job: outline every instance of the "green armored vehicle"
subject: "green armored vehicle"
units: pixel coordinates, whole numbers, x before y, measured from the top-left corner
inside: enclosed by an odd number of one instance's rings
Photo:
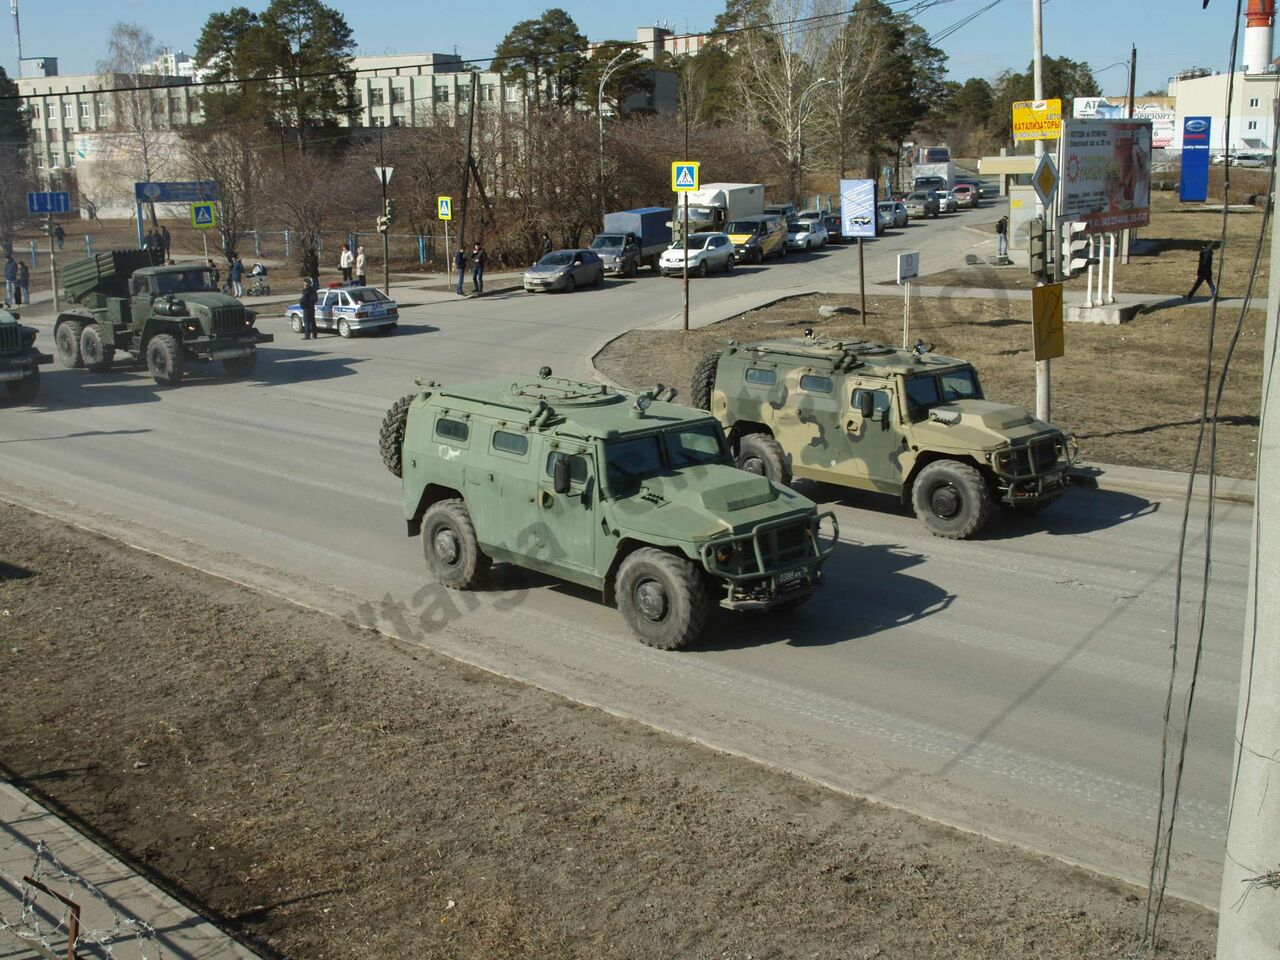
[[[659,388],[637,396],[605,386],[554,378],[545,367],[538,379],[494,380],[451,387],[419,380],[421,391],[397,402],[384,418],[380,439],[383,462],[402,480],[408,535],[421,535],[428,569],[447,587],[465,589],[480,583],[493,560],[506,561],[600,590],[606,603],[615,602],[638,639],[660,649],[682,648],[698,636],[714,603],[733,610],[798,607],[819,582],[821,566],[838,537],[833,514],[819,515],[813,502],[789,489],[735,469],[723,431],[711,416],[671,402],[675,391]],[[819,524],[829,519],[834,539],[822,543]]]
[[[213,271],[204,266],[159,266],[151,252],[144,250],[125,250],[99,254],[72,262],[64,271],[64,295],[73,306],[56,318],[54,336],[59,362],[66,367],[85,367],[98,373],[110,369],[117,351],[127,352],[146,364],[157,384],[174,385],[181,381],[188,363],[220,361],[225,375],[234,378],[249,376],[255,367],[257,345],[275,339],[254,329],[255,315],[233,297],[218,292]]]
[[[982,529],[995,505],[1029,513],[1053,501],[1066,490],[1075,444],[1058,429],[1031,416],[1023,408],[985,400],[976,370],[964,361],[931,354],[921,342],[911,352],[872,342],[806,338],[731,345],[704,358],[696,368],[692,392],[695,405],[712,413],[726,429],[738,466],[784,485],[799,477],[899,496],[934,536],[967,539]]]
[[[0,380],[4,381],[9,399],[18,403],[30,403],[38,394],[40,379],[38,366],[53,362],[53,356],[36,351],[34,344],[37,334],[36,328],[19,324],[18,316],[0,308]]]

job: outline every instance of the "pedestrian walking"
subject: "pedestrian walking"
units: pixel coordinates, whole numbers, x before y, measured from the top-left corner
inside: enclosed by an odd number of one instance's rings
[[[317,293],[316,286],[309,277],[304,279],[304,287],[300,302],[303,313],[303,340],[317,339],[315,319],[315,311],[317,300]]]
[[[456,292],[458,296],[463,296],[463,287],[468,261],[465,252],[460,249],[455,252],[454,264],[457,274]]]
[[[548,233],[544,231],[541,236],[539,259],[544,256],[552,252],[553,246],[551,239]]]
[[[170,258],[171,238],[170,232],[167,227],[167,226],[162,226],[160,235],[161,241],[166,259]]]
[[[476,295],[483,295],[483,276],[488,257],[486,251],[478,241],[474,246],[470,257],[473,288]]]
[[[206,263],[212,277],[209,289],[215,292],[219,291],[220,272],[213,259],[209,259]]]
[[[17,271],[17,280],[20,298],[20,302],[29,306],[31,302],[31,298],[29,286],[30,280],[30,271],[28,266],[25,261],[19,261]]]
[[[311,279],[313,288],[318,288],[319,282],[319,257],[317,252],[314,247],[308,247],[303,255],[302,266],[302,275]]]
[[[1213,243],[1207,243],[1200,251],[1198,259],[1196,279],[1194,284],[1185,299],[1191,299],[1202,284],[1207,282],[1211,297],[1217,296],[1216,285],[1213,278]]]
[[[230,268],[229,277],[233,290],[233,294],[238,298],[243,297],[243,289],[241,281],[244,269],[241,258],[237,255],[232,262]]]
[[[58,250],[62,250],[65,242],[65,232],[61,224],[55,226],[54,236]]]
[[[13,306],[17,288],[17,264],[11,253],[6,253],[3,268],[3,273],[5,284],[5,308],[7,309]],[[461,279],[458,286],[461,287]]]
[[[996,226],[998,253],[998,258],[1002,261],[1007,259],[1008,249],[1008,216],[1002,216],[997,222]]]
[[[348,243],[343,243],[339,264],[343,282],[349,283],[351,281],[354,263],[354,257]]]
[[[358,285],[363,286],[366,284],[366,255],[363,245],[357,247],[357,251],[355,259],[355,274]]]

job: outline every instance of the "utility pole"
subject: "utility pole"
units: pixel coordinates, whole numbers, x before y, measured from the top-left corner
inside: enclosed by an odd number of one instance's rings
[[[55,246],[55,227],[52,213],[48,213],[47,225],[52,292],[53,309],[55,317],[60,311],[60,307],[58,287],[58,279]]]
[[[1045,99],[1043,80],[1043,37],[1042,0],[1031,0],[1033,21],[1033,66],[1034,100],[1040,101]],[[1036,419],[1048,422],[1051,417],[1051,360],[1036,360]],[[1038,203],[1037,207],[1044,215],[1046,226],[1046,261],[1053,242],[1050,238],[1057,238],[1051,209],[1041,209]],[[1037,139],[1034,143],[1034,151],[1037,159],[1045,153],[1044,141]],[[1043,281],[1037,281],[1037,285],[1041,285]]]
[[[681,230],[683,249],[683,260],[682,273],[683,289],[682,312],[683,319],[682,328],[686,333],[689,329],[689,286],[688,263],[688,238],[689,230],[688,207],[688,193],[684,192],[680,195],[683,202],[683,222]],[[689,119],[688,110],[686,105],[684,124],[684,159],[688,160],[689,152]]]
[[[633,52],[628,46],[611,59],[602,72],[598,87],[597,111],[599,128],[598,177],[601,229],[603,224],[606,213],[605,186],[605,151],[603,105],[604,89],[607,82],[614,72],[621,66],[620,61]]]
[[[1280,579],[1280,425],[1280,369],[1276,365],[1280,304],[1280,231],[1272,230],[1267,308],[1255,499],[1237,724],[1216,952],[1217,960],[1280,960],[1280,787],[1269,781],[1280,778],[1280,592],[1275,588]]]
[[[382,128],[379,128],[379,178],[381,185],[383,215],[389,218],[388,199],[388,177],[386,168],[384,150],[384,136]],[[383,260],[384,264],[384,292],[390,292],[389,267],[389,231],[390,225],[389,220],[385,228],[381,231],[383,236],[384,254]]]
[[[466,142],[466,157],[463,167],[462,187],[460,198],[461,203],[459,225],[456,238],[458,250],[465,254],[465,236],[469,189],[472,166],[473,135],[476,100],[477,73],[473,70],[470,74],[470,102]]]
[[[1136,61],[1137,63],[1136,45],[1131,45],[1131,57],[1130,64],[1126,115],[1128,119],[1133,119],[1135,112]],[[1119,256],[1121,264],[1125,265],[1129,263],[1131,239],[1131,231],[1128,227],[1121,231]]]

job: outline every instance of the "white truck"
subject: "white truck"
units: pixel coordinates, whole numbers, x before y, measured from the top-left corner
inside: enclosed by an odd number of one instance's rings
[[[914,189],[949,189],[955,184],[956,172],[954,162],[919,163],[913,164],[912,179]],[[942,183],[938,183],[937,179],[941,179]],[[922,185],[921,180],[927,181]]]
[[[677,196],[677,202],[672,212],[671,228],[673,241],[680,239],[684,215],[684,201],[687,196],[690,234],[709,231],[722,231],[730,221],[741,218],[760,215],[764,212],[765,198],[765,186],[760,184],[726,183],[712,183],[703,185],[699,190]]]

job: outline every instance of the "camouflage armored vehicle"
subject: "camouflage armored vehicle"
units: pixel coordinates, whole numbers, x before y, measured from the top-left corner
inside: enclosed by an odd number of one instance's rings
[[[202,266],[157,266],[153,254],[145,249],[108,252],[74,261],[64,269],[64,294],[71,307],[56,318],[54,336],[58,359],[64,367],[84,367],[97,372],[109,370],[118,351],[130,353],[145,364],[158,385],[176,385],[182,380],[187,363],[221,361],[224,375],[234,378],[249,376],[255,367],[257,345],[275,339],[254,329],[255,316],[235,298],[218,292],[212,270]]]
[[[40,379],[38,366],[53,362],[53,356],[36,351],[34,344],[37,334],[36,328],[19,324],[18,316],[0,308],[0,380],[4,380],[9,400],[19,403],[30,403],[38,394]]]
[[[985,400],[976,370],[964,361],[931,354],[919,341],[914,351],[901,350],[880,343],[808,338],[736,344],[704,358],[696,369],[693,386],[694,405],[712,412],[726,429],[738,466],[784,485],[799,477],[899,496],[935,536],[957,539],[970,538],[988,521],[993,505],[1028,513],[1044,506],[1065,492],[1075,444],[1057,428],[1035,419],[1021,407]]]
[[[675,392],[661,387],[637,396],[605,386],[554,378],[546,367],[538,379],[492,380],[451,387],[419,380],[421,390],[395,403],[384,420],[379,441],[384,462],[402,481],[408,535],[421,536],[428,569],[446,587],[464,589],[480,584],[493,560],[510,562],[601,591],[606,604],[615,602],[638,639],[661,650],[681,648],[697,637],[714,603],[736,611],[798,607],[819,582],[821,564],[835,545],[819,536],[824,519],[838,536],[833,514],[819,515],[813,502],[791,490],[735,469],[724,434],[713,417],[671,402]]]

